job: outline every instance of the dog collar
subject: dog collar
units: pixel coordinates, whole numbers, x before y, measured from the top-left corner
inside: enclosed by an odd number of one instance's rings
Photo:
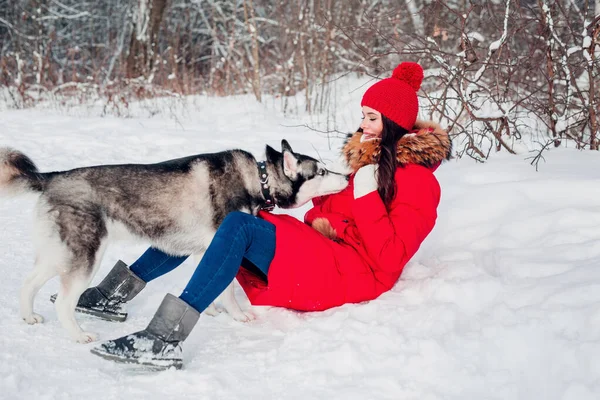
[[[275,202],[270,193],[268,180],[269,178],[267,170],[265,161],[257,162],[258,171],[259,175],[259,180],[262,194],[265,200],[265,204],[261,205],[261,210],[269,211],[273,210],[275,206]]]

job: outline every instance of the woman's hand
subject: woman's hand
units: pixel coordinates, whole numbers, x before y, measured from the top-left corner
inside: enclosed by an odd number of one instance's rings
[[[354,177],[354,198],[357,199],[378,189],[377,177],[378,169],[378,165],[374,164],[370,164],[360,168],[356,173]]]

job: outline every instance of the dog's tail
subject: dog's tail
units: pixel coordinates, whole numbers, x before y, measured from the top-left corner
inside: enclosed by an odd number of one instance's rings
[[[9,148],[4,148],[0,147],[0,194],[7,195],[19,194],[25,192],[39,192],[43,191],[44,185],[44,179],[31,159],[19,151]]]

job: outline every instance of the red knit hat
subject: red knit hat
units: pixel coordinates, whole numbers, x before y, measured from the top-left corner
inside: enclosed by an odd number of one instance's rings
[[[392,77],[384,79],[372,85],[365,93],[361,102],[361,106],[367,106],[376,110],[400,126],[409,131],[413,129],[417,116],[419,108],[417,94],[424,76],[422,67],[419,64],[411,62],[403,62],[398,65],[393,72]]]

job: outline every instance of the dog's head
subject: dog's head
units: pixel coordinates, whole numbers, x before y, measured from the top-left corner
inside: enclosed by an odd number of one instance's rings
[[[273,177],[269,180],[272,195],[277,205],[282,208],[295,208],[303,205],[313,198],[338,192],[346,188],[348,184],[348,176],[343,174],[330,171],[319,161],[309,156],[292,152],[292,148],[286,140],[281,141],[281,152],[277,151],[270,146],[266,146],[266,155],[267,163],[270,164]]]

